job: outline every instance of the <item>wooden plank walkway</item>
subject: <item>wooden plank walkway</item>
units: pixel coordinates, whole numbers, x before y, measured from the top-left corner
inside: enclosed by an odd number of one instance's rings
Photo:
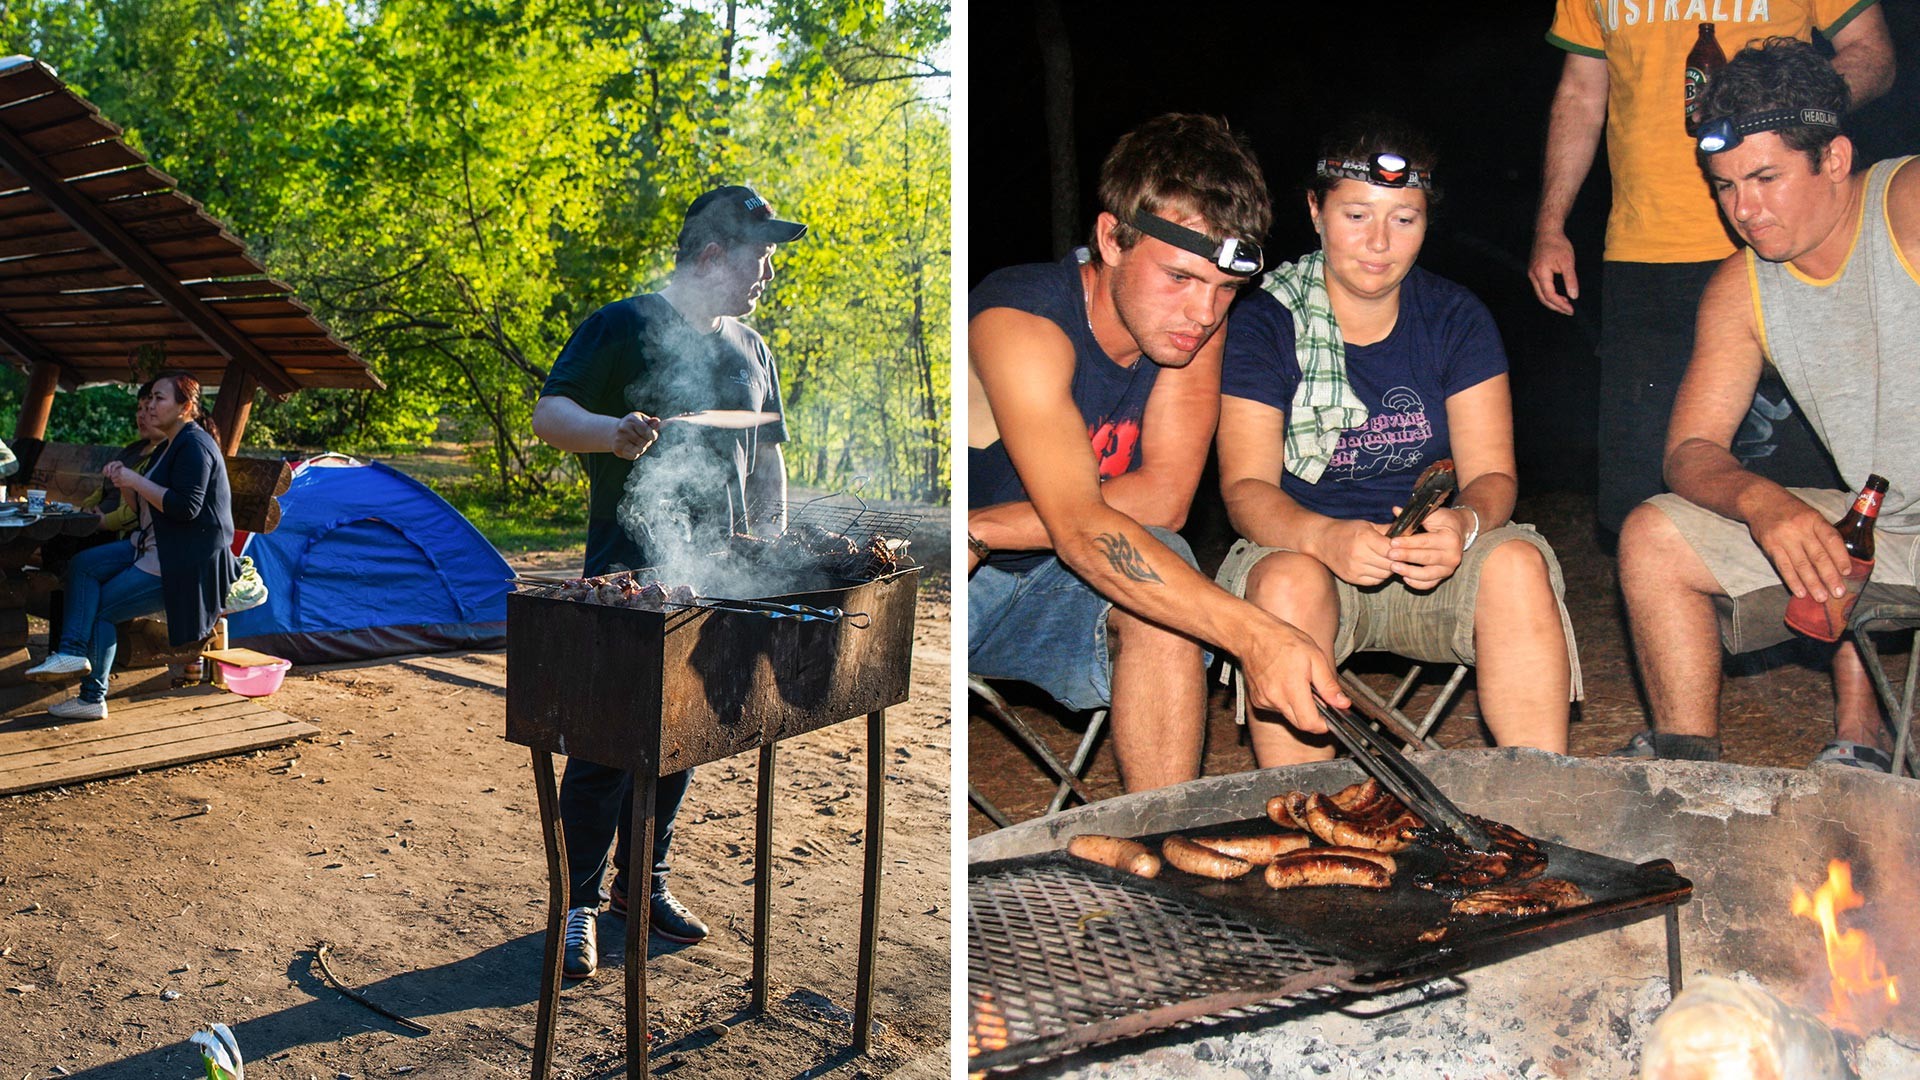
[[[95,721],[64,721],[38,711],[0,720],[0,795],[9,795],[204,760],[282,744],[319,733],[317,728],[268,706],[269,698],[251,699],[209,688],[175,690],[143,699],[109,699],[109,717]]]

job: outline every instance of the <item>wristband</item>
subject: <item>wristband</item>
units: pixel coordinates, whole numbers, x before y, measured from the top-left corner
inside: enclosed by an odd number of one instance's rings
[[[985,563],[991,554],[991,548],[985,543],[968,531],[967,536],[967,544],[970,550],[981,563]]]
[[[1463,553],[1469,549],[1477,539],[1481,531],[1481,521],[1477,511],[1470,505],[1463,504],[1455,507],[1456,511],[1464,511],[1473,515],[1473,525],[1470,531],[1464,537],[1461,549]]]

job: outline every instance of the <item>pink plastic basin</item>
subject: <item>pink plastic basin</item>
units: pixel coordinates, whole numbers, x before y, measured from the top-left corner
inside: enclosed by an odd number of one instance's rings
[[[285,674],[291,666],[291,661],[280,660],[270,665],[246,667],[217,660],[228,690],[245,697],[258,697],[270,695],[280,688]]]

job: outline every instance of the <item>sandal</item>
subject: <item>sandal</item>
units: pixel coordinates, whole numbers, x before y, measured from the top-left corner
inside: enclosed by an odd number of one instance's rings
[[[1812,762],[1810,767],[1821,766],[1848,767],[1890,774],[1893,770],[1893,760],[1891,754],[1870,745],[1843,740],[1835,740],[1827,744]]]
[[[1638,759],[1657,759],[1659,755],[1655,747],[1651,730],[1644,729],[1637,733],[1623,746],[1611,752],[1608,756],[1617,758]]]

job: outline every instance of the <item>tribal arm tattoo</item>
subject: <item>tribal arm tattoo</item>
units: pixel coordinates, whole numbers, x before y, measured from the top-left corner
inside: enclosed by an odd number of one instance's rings
[[[1115,572],[1133,581],[1160,584],[1163,580],[1144,559],[1139,552],[1124,535],[1117,533],[1096,535],[1092,540],[1105,556]]]

